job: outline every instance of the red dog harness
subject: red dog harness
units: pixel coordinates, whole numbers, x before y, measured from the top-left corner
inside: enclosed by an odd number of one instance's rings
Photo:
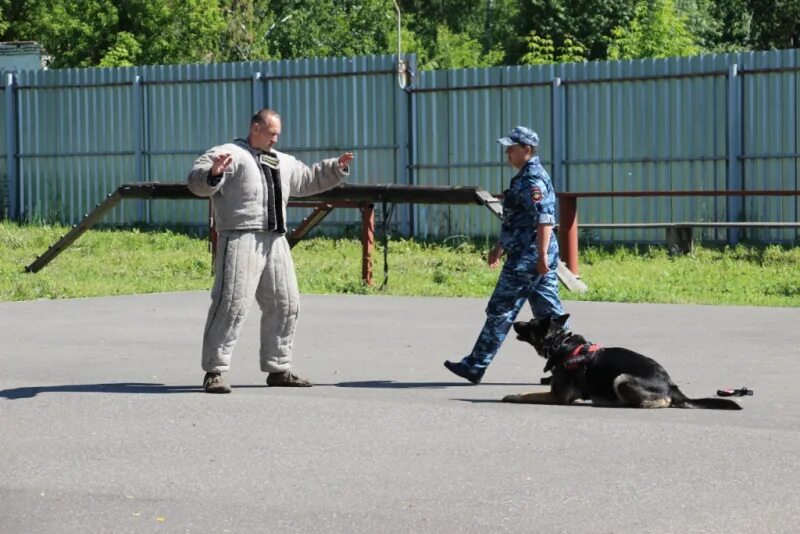
[[[574,371],[587,363],[602,346],[600,345],[587,342],[575,348],[562,362],[565,369],[570,371]]]

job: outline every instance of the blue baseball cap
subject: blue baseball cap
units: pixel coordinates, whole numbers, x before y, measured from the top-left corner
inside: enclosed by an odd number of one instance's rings
[[[532,130],[523,126],[516,126],[511,131],[508,136],[498,139],[497,142],[504,146],[510,146],[516,144],[528,145],[533,147],[537,147],[539,143],[538,135]]]

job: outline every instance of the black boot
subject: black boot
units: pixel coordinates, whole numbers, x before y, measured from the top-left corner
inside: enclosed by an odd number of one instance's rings
[[[460,377],[464,378],[474,384],[479,384],[481,381],[485,370],[478,370],[472,369],[462,362],[452,362],[448,360],[444,362],[444,366],[453,373]]]
[[[223,377],[221,373],[213,373],[207,372],[203,381],[203,388],[206,393],[219,393],[226,394],[231,392],[231,387]]]

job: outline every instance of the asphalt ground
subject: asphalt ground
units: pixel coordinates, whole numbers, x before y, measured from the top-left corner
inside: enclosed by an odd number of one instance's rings
[[[486,300],[303,295],[295,348],[295,367],[317,383],[310,389],[267,388],[258,365],[258,310],[251,313],[238,344],[229,378],[235,389],[230,396],[201,393],[200,338],[210,297],[204,291],[153,295],[0,304],[0,532],[611,532],[796,532],[800,523],[800,309],[790,309],[566,302],[573,330],[600,344],[632,348],[660,361],[688,396],[709,396],[722,386],[749,386],[756,395],[741,398],[742,412],[513,405],[498,402],[505,394],[545,390],[538,383],[544,362],[528,346],[510,337],[478,387],[449,374],[441,362],[467,354],[482,324]]]

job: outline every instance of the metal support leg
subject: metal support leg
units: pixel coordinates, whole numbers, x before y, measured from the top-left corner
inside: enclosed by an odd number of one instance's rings
[[[360,209],[362,217],[362,234],[361,238],[362,244],[362,280],[366,285],[371,286],[373,277],[372,260],[372,255],[374,247],[374,235],[375,229],[374,208],[374,204],[365,203],[360,205]]]
[[[578,246],[578,227],[577,204],[577,197],[564,195],[559,199],[559,227],[558,231],[560,252],[570,271],[575,275],[579,275]]]

